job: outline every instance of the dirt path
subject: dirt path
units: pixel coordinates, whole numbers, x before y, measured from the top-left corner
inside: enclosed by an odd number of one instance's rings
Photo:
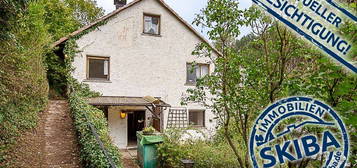
[[[66,101],[50,101],[48,113],[45,123],[44,134],[46,142],[45,145],[45,157],[46,155],[45,163],[46,167],[51,167],[55,168],[60,167],[66,167],[70,168],[80,167],[79,151],[76,139],[77,139],[73,125],[73,122],[68,109],[68,105]]]
[[[73,126],[73,122],[68,109],[68,105],[66,101],[59,101],[55,100],[49,102],[48,110],[44,112],[41,116],[38,127],[34,130],[28,132],[21,137],[20,136],[19,142],[14,149],[12,153],[10,163],[8,163],[9,167],[18,167],[63,168],[77,168],[81,167],[79,156],[79,151],[76,139],[75,131]]]
[[[122,154],[122,158],[123,166],[125,168],[141,168],[137,165],[136,160],[137,155],[136,150],[130,150],[124,149],[126,150],[120,150],[121,154]]]

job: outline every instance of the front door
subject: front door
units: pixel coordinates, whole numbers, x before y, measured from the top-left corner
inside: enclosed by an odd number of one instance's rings
[[[136,133],[137,131],[141,131],[144,129],[145,125],[145,111],[134,111],[132,112],[128,112],[128,146],[136,146],[137,140]]]

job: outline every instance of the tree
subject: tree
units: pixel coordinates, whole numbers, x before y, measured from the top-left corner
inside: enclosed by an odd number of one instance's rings
[[[243,18],[244,11],[238,8],[238,1],[224,0],[213,0],[208,2],[207,6],[196,18],[194,22],[197,26],[202,26],[209,29],[208,34],[209,38],[216,43],[216,47],[220,53],[216,58],[211,55],[213,49],[204,43],[199,44],[193,54],[203,57],[208,57],[214,65],[215,71],[211,74],[197,81],[196,89],[192,89],[188,90],[189,95],[185,101],[193,101],[202,103],[209,108],[216,114],[218,123],[222,126],[225,138],[233,151],[237,158],[237,163],[242,167],[249,167],[248,154],[242,151],[247,151],[249,127],[248,123],[250,116],[245,104],[251,104],[247,98],[242,101],[243,92],[253,92],[250,88],[245,89],[240,85],[243,81],[244,77],[240,68],[240,57],[237,57],[237,52],[234,47],[235,45],[235,39],[240,35],[239,27],[247,23]],[[238,131],[243,138],[239,139],[244,145],[238,147],[237,142],[231,137],[234,131]]]
[[[256,115],[268,105],[280,98],[289,96],[296,95],[299,81],[300,77],[308,75],[308,72],[315,67],[315,62],[311,62],[311,58],[321,55],[294,34],[277,22],[272,20],[258,9],[253,7],[246,11],[238,10],[238,1],[209,1],[208,5],[197,17],[195,21],[197,25],[203,26],[209,29],[208,35],[211,40],[215,42],[216,47],[221,53],[216,57],[211,56],[212,49],[204,43],[197,46],[194,52],[197,56],[210,58],[215,68],[214,72],[198,81],[195,89],[188,89],[189,96],[186,99],[187,102],[192,101],[199,102],[212,109],[216,116],[219,125],[223,131],[224,136],[237,158],[238,165],[241,167],[250,167],[248,148],[249,133]],[[254,33],[239,41],[235,41],[239,34],[239,27],[243,25],[249,25]],[[303,165],[307,165],[309,161],[288,163],[288,167],[295,167]]]
[[[94,21],[98,19],[99,17],[103,16],[104,12],[103,9],[96,6],[96,1],[94,0],[65,0],[66,4],[73,10],[73,14],[75,18],[82,26],[85,25],[89,24]]]
[[[40,0],[39,3],[43,4],[46,10],[45,17],[45,22],[48,26],[48,30],[51,34],[53,38],[51,40],[56,41],[63,37],[64,37],[83,26],[87,25],[102,16],[103,16],[104,12],[102,8],[97,7],[95,1],[89,0],[64,0],[66,1],[58,0]]]
[[[102,16],[104,13],[102,8],[97,7],[95,1],[91,0],[64,0],[66,1],[58,0],[39,0],[44,6],[46,10],[45,17],[45,23],[48,27],[48,31],[52,37],[52,42],[56,41],[63,37],[67,36],[71,33],[83,26],[92,22]],[[65,90],[67,86],[66,78],[65,76],[66,72],[64,58],[61,58],[52,51],[50,51],[46,56],[45,62],[48,69],[47,72],[47,77],[50,85],[51,91],[51,97],[53,92],[57,95],[58,94],[63,96]],[[56,50],[56,48],[52,50]]]

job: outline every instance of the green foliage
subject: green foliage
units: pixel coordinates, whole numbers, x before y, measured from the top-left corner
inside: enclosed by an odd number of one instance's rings
[[[88,124],[91,123],[95,128],[109,155],[118,167],[122,167],[120,159],[121,157],[118,148],[114,145],[112,143],[110,139],[109,134],[107,123],[104,115],[102,111],[86,103],[86,99],[76,92],[72,92],[69,97],[69,102],[72,114],[74,119],[74,123],[77,133],[80,146],[80,156],[84,164],[84,167],[95,168],[105,168],[110,167],[108,160],[105,156],[90,128]]]
[[[48,85],[46,75],[46,67],[50,73],[48,76],[51,85],[58,86],[63,90],[67,87],[66,84],[71,83],[73,88],[80,90],[77,95],[84,96],[96,96],[99,94],[91,92],[87,86],[80,84],[71,78],[68,78],[70,71],[65,61],[52,53],[49,49],[50,44],[55,40],[67,35],[87,23],[103,15],[103,9],[95,7],[95,1],[89,0],[42,0],[30,1],[24,0],[14,1],[4,0],[0,2],[0,20],[1,24],[0,29],[1,34],[0,49],[0,122],[0,162],[2,163],[6,157],[11,145],[22,132],[28,129],[33,128],[37,125],[38,112],[46,108],[48,91]],[[109,145],[107,145],[110,151],[115,150]],[[105,132],[101,127],[101,131]]]
[[[56,41],[63,37],[67,36],[71,33],[83,26],[92,22],[102,16],[104,13],[102,8],[97,7],[95,1],[89,0],[64,0],[66,1],[58,0],[39,0],[39,3],[43,4],[46,10],[45,17],[46,25],[48,25],[48,31],[52,36],[54,41]]]
[[[54,86],[57,82],[63,91],[65,90],[69,72],[64,61],[54,54],[48,54],[53,52],[49,48],[50,44],[55,40],[68,34],[83,25],[83,18],[79,19],[78,15],[88,16],[86,20],[91,21],[103,15],[103,11],[95,6],[94,1],[88,0],[69,0],[65,2],[60,0],[14,1],[5,0],[0,2],[1,23],[0,60],[1,64],[0,71],[0,153],[0,161],[2,161],[8,151],[10,145],[15,142],[16,138],[23,130],[36,127],[38,112],[46,108],[48,91],[48,85],[46,75],[46,65],[49,72],[48,78]],[[99,95],[91,93],[88,87],[72,81],[73,87],[80,88],[82,95],[89,96]],[[75,6],[68,3],[79,3]],[[77,13],[82,11],[83,14]]]
[[[68,88],[67,92],[69,99],[70,106],[76,129],[80,146],[81,158],[84,163],[84,167],[99,168],[103,168],[110,167],[109,161],[104,154],[104,151],[100,147],[99,143],[98,143],[94,134],[90,129],[89,124],[92,124],[104,145],[104,147],[108,152],[109,156],[118,167],[122,167],[121,162],[121,156],[118,149],[112,142],[109,136],[108,124],[102,111],[90,105],[86,102],[86,98],[100,96],[100,94],[96,92],[91,91],[87,84],[80,83],[70,75],[74,69],[72,65],[74,58],[78,52],[78,47],[75,41],[75,38],[68,40],[64,49],[64,53],[66,57],[64,64],[64,69],[63,74],[66,84]]]
[[[289,91],[290,92],[302,95],[309,95],[324,101],[330,105],[343,119],[348,131],[350,136],[351,148],[350,161],[353,165],[357,165],[356,161],[357,143],[357,96],[357,76],[347,71],[325,56],[320,55],[315,57],[314,59],[311,59],[309,63],[305,63],[304,66],[309,66],[313,68],[305,71],[307,75],[295,78],[295,80],[291,80],[288,87]]]
[[[293,75],[293,78],[287,82],[285,87],[287,92],[291,94],[305,95],[309,95],[324,101],[330,105],[343,119],[349,133],[351,145],[350,161],[353,167],[357,166],[356,158],[357,159],[357,115],[357,76],[350,71],[348,71],[338,64],[326,56],[323,55],[317,51],[312,50],[307,54],[305,54],[305,59],[309,61],[300,62],[300,66],[306,68],[298,70],[301,72]],[[346,22],[340,30],[341,34],[351,42],[353,47],[352,48],[349,57],[354,63],[357,59],[357,24],[350,22]],[[352,5],[350,11],[354,11],[357,15],[357,8]],[[351,0],[349,4],[355,4]]]
[[[240,33],[240,27],[237,25],[241,25],[245,23],[244,19],[242,19],[243,15],[243,11],[239,9],[239,4],[237,0],[221,0],[219,1],[209,1],[207,6],[205,9],[201,10],[201,14],[196,15],[194,22],[197,26],[203,26],[207,28],[212,29],[208,33],[209,38],[214,41],[218,42],[223,39],[227,40],[228,38],[233,39],[237,37]]]
[[[342,26],[341,30],[341,34],[347,39],[351,42],[352,47],[349,52],[349,55],[346,57],[350,60],[349,61],[357,62],[357,27],[356,23],[351,22],[353,21],[348,21]],[[357,10],[357,7],[356,8]]]
[[[164,168],[178,168],[183,167],[181,160],[184,159],[189,159],[195,162],[194,168],[211,168],[224,167],[228,168],[232,167],[239,167],[239,166],[234,154],[227,143],[224,141],[212,141],[194,140],[190,140],[184,141],[180,140],[183,134],[188,133],[183,130],[169,130],[165,134],[163,143],[158,145],[158,158],[161,165],[160,166]]]
[[[92,22],[102,16],[104,13],[102,8],[97,7],[95,1],[91,0],[64,0],[66,1],[58,0],[39,0],[44,6],[46,10],[45,17],[45,22],[48,27],[48,31],[52,36],[53,41],[56,41],[63,37],[67,36],[71,33],[83,26]],[[65,59],[65,55],[61,56],[57,55],[51,51],[46,56],[45,62],[48,69],[47,77],[51,88],[60,94],[65,95],[66,88],[67,84],[66,77],[67,72]],[[56,48],[53,50],[59,50],[61,53],[61,48]]]
[[[239,164],[240,167],[249,167],[248,153],[239,152],[247,149],[248,143],[248,136],[252,119],[257,114],[258,110],[267,102],[262,100],[262,92],[253,87],[251,82],[257,82],[252,80],[247,81],[246,69],[242,66],[247,64],[242,64],[245,58],[243,55],[239,55],[240,51],[235,48],[236,44],[240,45],[235,40],[240,34],[239,27],[248,24],[250,16],[248,12],[239,9],[238,1],[225,0],[221,1],[209,1],[207,7],[201,11],[201,14],[197,16],[194,22],[197,25],[203,26],[209,29],[208,35],[211,40],[215,41],[216,47],[220,53],[217,57],[212,55],[212,50],[207,44],[203,43],[198,45],[193,53],[199,57],[206,57],[215,67],[214,72],[197,81],[196,88],[188,90],[188,97],[184,100],[187,102],[198,102],[203,104],[214,112],[219,126],[223,128],[224,133],[223,135],[227,141],[226,142],[230,148]],[[239,144],[236,144],[232,138],[234,134],[239,134],[241,138]],[[262,72],[254,71],[254,74],[258,75]]]
[[[30,2],[27,6],[26,10],[16,14],[18,16],[9,20],[8,34],[11,38],[5,39],[0,41],[0,60],[1,64],[0,69],[0,163],[8,152],[9,148],[15,141],[17,136],[27,129],[34,128],[37,123],[38,112],[44,110],[47,104],[48,86],[45,73],[46,72],[43,63],[43,56],[48,50],[47,46],[49,42],[50,36],[47,32],[43,17],[45,10],[43,6],[34,2]]]
[[[65,36],[79,28],[81,25],[78,20],[74,17],[73,10],[70,6],[63,1],[61,0],[39,0],[39,2],[43,4],[46,10],[45,17],[46,25],[48,25],[48,30],[51,35],[52,35],[52,39],[55,41]]]
[[[345,38],[351,43],[352,47],[349,52],[350,52],[348,56],[347,54],[347,59],[352,62],[354,62],[355,67],[356,66],[357,58],[357,24],[351,20],[350,19],[346,19],[346,22],[345,22],[340,30],[340,34]],[[347,0],[339,0],[346,3],[344,7],[351,12],[356,16],[357,14],[357,4],[356,0],[355,2]]]
[[[76,80],[77,79],[70,78],[69,84],[71,87],[72,91],[76,91],[77,92],[76,94],[82,97],[90,98],[91,97],[96,97],[101,96],[101,94],[97,92],[91,91],[88,84],[81,83]]]
[[[0,3],[0,40],[7,39],[9,38],[8,30],[9,31],[11,27],[11,22],[13,22],[17,19],[16,18],[20,17],[19,14],[21,12],[25,9],[26,3],[27,5],[28,0],[19,0],[15,1],[9,0],[1,0]]]
[[[153,127],[152,126],[148,127],[145,127],[142,132],[143,132],[144,135],[152,134],[157,130]]]
[[[75,15],[76,20],[78,20],[80,24],[85,25],[86,25],[98,19],[99,17],[104,15],[104,13],[103,9],[96,6],[96,1],[94,0],[65,0],[64,2],[70,6],[73,11],[74,17]]]
[[[91,91],[88,85],[83,83],[78,82],[77,80],[73,78],[71,73],[73,72],[74,68],[72,65],[74,58],[79,51],[78,52],[78,47],[75,41],[75,37],[67,41],[63,52],[66,56],[66,58],[64,62],[63,72],[61,72],[63,75],[64,81],[64,85],[65,87],[69,87],[70,90],[68,90],[67,94],[69,94],[72,92],[76,92],[79,96],[86,97],[96,97],[101,95],[97,92],[95,92]]]
[[[195,20],[196,24],[209,28],[208,36],[216,45],[221,54],[216,57],[211,56],[212,50],[208,45],[203,43],[198,45],[193,53],[200,57],[207,57],[216,69],[209,75],[198,81],[195,89],[189,89],[185,102],[199,102],[212,109],[221,128],[217,139],[225,139],[233,151],[241,167],[249,167],[248,153],[239,151],[247,151],[248,134],[256,115],[268,105],[278,99],[289,96],[306,95],[318,98],[328,103],[343,116],[351,134],[351,138],[355,141],[356,124],[356,76],[348,73],[341,67],[336,65],[311,46],[284,27],[267,16],[255,7],[245,11],[239,11],[234,1],[209,1],[208,5]],[[347,23],[341,31],[354,43],[356,34],[355,24]],[[235,28],[243,25],[249,25],[254,33],[237,41],[239,33]],[[354,164],[356,150],[354,146],[350,161]],[[298,167],[299,161],[285,166]],[[231,21],[230,15],[236,17],[236,21]],[[354,48],[351,57],[355,59]]]

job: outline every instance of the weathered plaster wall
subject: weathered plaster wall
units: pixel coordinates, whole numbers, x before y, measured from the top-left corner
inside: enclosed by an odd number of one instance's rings
[[[77,42],[82,52],[75,58],[74,63],[75,70],[72,75],[80,81],[88,84],[92,90],[99,91],[105,96],[148,96],[161,97],[162,100],[174,106],[180,106],[181,97],[185,94],[186,90],[192,86],[185,85],[186,81],[186,63],[195,61],[199,63],[206,63],[209,61],[202,58],[199,59],[191,54],[197,44],[202,41],[180,22],[167,10],[155,0],[145,0],[123,11],[108,21],[108,23],[100,27],[96,30],[80,38]],[[86,81],[86,56],[105,56],[110,57],[110,82],[96,82]],[[142,34],[143,30],[143,13],[155,14],[161,16],[161,35],[157,37]],[[114,137],[122,136],[126,133],[117,130],[116,119],[112,119],[113,121],[109,123],[111,132]],[[209,122],[214,116],[210,111],[206,111],[206,125],[208,129],[214,128],[214,122]],[[203,109],[200,105],[189,105],[188,109]],[[166,110],[164,123],[166,127],[167,112]],[[210,66],[211,73],[214,67]]]
[[[127,118],[123,119],[120,118],[120,110],[119,110],[115,108],[109,108],[108,111],[108,122],[110,133],[110,135],[115,145],[116,145],[120,148],[125,148],[127,145],[127,138],[128,140],[127,133]]]

